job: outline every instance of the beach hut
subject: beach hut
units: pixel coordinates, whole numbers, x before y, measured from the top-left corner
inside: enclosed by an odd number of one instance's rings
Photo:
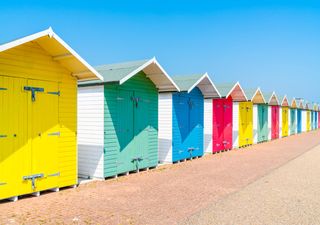
[[[307,130],[307,115],[306,104],[302,99],[301,102],[301,132],[306,132]]]
[[[0,199],[9,198],[14,201],[21,195],[33,193],[38,196],[42,190],[57,190],[62,187],[77,185],[77,153],[76,138],[77,117],[76,113],[77,85],[77,80],[98,79],[102,77],[50,28],[49,29],[0,45],[0,125]]]
[[[279,138],[286,137],[289,135],[289,102],[287,96],[283,96],[285,97],[279,97],[280,101],[279,116]]]
[[[310,103],[308,102],[305,103],[306,119],[306,129],[307,133],[309,131],[311,131],[311,123],[312,125],[311,120],[312,119],[311,116],[312,115],[311,112]]]
[[[265,99],[263,94],[260,88],[256,88],[258,89],[245,89],[245,92],[248,99],[250,101],[253,103],[253,142],[254,144],[267,141],[268,139],[268,106]]]
[[[297,133],[302,133],[303,131],[303,112],[304,106],[303,101],[302,99],[298,99],[297,102],[297,108],[298,106],[297,111]]]
[[[232,149],[232,137],[233,127],[232,123],[233,119],[233,99],[241,99],[238,95],[236,90],[230,91],[232,89],[231,85],[227,84],[222,84],[217,87],[220,97],[218,100],[217,98],[212,100],[212,105],[213,109],[212,114],[212,141],[213,139],[212,152],[214,153],[219,152],[224,150],[228,150]]]
[[[267,99],[268,107],[268,140],[271,140],[279,138],[279,107],[280,103],[276,94],[274,92],[270,93],[266,93],[264,94],[266,101]]]
[[[78,125],[79,171],[79,176],[87,178],[101,178],[112,177],[122,174],[127,174],[131,171],[137,171],[148,168],[156,167],[158,163],[158,92],[166,92],[179,90],[175,84],[154,57],[152,59],[97,66],[96,69],[104,78],[103,82],[99,80],[79,83],[78,106],[78,115],[79,121]]]
[[[160,108],[159,117],[159,136],[163,137],[167,135],[167,138],[159,138],[159,159],[160,163],[170,163],[202,156],[204,152],[204,145],[208,151],[212,152],[212,131],[212,98],[219,97],[219,94],[207,73],[203,74],[186,76],[176,76],[172,78],[179,88],[180,92],[169,92],[160,94],[159,101]],[[209,112],[204,113],[204,98],[208,98],[210,101],[206,108],[211,108],[211,113]],[[205,119],[207,124],[206,141],[204,135],[204,121]]]
[[[210,81],[211,85],[207,85],[210,90],[215,90],[211,93],[205,93],[204,106],[204,153],[215,153],[214,149],[217,144],[213,141],[214,137],[214,129],[218,129],[223,134],[228,128],[230,126],[231,131],[228,133],[232,134],[232,125],[231,123],[232,119],[229,119],[230,123],[227,122],[227,120],[223,120],[224,115],[227,113],[228,115],[228,109],[232,109],[232,101],[231,103],[231,107],[224,103],[223,104],[224,100],[225,99],[221,99],[221,95],[215,86],[212,82],[208,76],[208,80]],[[223,103],[222,105],[217,107],[216,101]],[[223,118],[220,120],[216,121],[217,115]],[[230,116],[231,118],[232,113],[231,111]],[[222,127],[226,126],[226,129]]]
[[[297,133],[297,105],[298,107],[297,102],[298,101],[294,98],[293,98],[290,103],[289,116],[290,114],[289,119],[290,135],[293,135]]]
[[[318,110],[317,114],[318,122],[318,128],[320,128],[320,105],[318,105]]]
[[[313,116],[313,130],[316,130],[317,128],[318,121],[317,108],[317,104],[314,103],[313,106],[313,112],[312,110]]]
[[[230,148],[231,146],[229,142],[232,137],[232,148],[237,148],[242,147],[246,145],[252,144],[253,135],[252,118],[252,102],[248,102],[246,95],[239,82],[235,83],[231,83],[219,84],[216,86],[219,92],[223,98],[227,99],[232,100],[232,110],[227,111],[227,117],[229,117],[232,111],[232,134],[230,138],[229,128],[224,136],[225,142],[221,144],[226,144],[226,149]],[[217,143],[221,143],[221,137],[219,142],[218,140]],[[214,137],[216,133],[214,129]],[[215,137],[214,142],[215,144]]]

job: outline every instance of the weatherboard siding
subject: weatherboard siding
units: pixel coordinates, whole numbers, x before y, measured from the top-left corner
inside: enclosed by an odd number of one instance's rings
[[[213,149],[213,138],[212,134],[213,130],[213,103],[212,99],[204,99],[204,152],[207,153],[212,153]]]
[[[233,148],[238,148],[239,146],[239,102],[233,102],[233,106],[232,123],[233,124],[232,131],[232,136]]]
[[[103,165],[104,133],[104,85],[95,86],[79,87],[78,92],[78,159],[79,163],[78,169],[79,177],[102,178],[104,177],[103,169],[104,169]]]
[[[253,142],[255,145],[258,141],[258,132],[261,132],[259,131],[258,130],[259,117],[258,114],[258,105],[254,104],[253,107]]]
[[[159,96],[159,116],[158,114],[159,120],[159,162],[162,163],[171,163],[172,161],[172,109],[173,111],[172,102],[172,93],[160,93]]]
[[[268,124],[267,128],[268,132],[267,130],[268,134],[268,140],[271,140],[272,134],[272,106],[268,106]]]

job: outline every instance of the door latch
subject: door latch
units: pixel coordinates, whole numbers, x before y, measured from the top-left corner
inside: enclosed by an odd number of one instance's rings
[[[0,186],[6,185],[8,183],[2,182],[0,182]]]
[[[6,138],[8,136],[6,135],[1,135],[0,133],[0,138]]]
[[[60,96],[60,91],[56,91],[58,92],[47,92],[47,94],[55,95]]]
[[[27,176],[23,176],[23,180],[25,181],[27,180],[31,180],[32,184],[32,188],[34,191],[35,187],[36,189],[35,180],[39,178],[43,178],[44,176],[44,174],[42,173],[40,174],[36,174]]]
[[[60,136],[60,132],[54,132],[52,133],[48,133],[48,136]]]
[[[8,88],[4,88],[0,87],[0,91],[8,90],[6,89]]]
[[[34,87],[29,86],[25,86],[24,89],[26,91],[31,91],[31,95],[32,101],[33,103],[36,99],[36,92],[44,92],[44,88]]]

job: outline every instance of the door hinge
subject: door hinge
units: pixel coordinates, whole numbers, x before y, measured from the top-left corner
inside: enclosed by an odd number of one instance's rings
[[[60,132],[54,132],[52,133],[48,133],[48,136],[60,136]]]
[[[44,92],[44,88],[34,87],[29,86],[25,86],[24,89],[26,91],[31,91],[31,96],[33,103],[36,99],[36,92]]]
[[[0,182],[0,186],[6,185],[8,183],[2,182]]]
[[[47,94],[55,95],[60,96],[60,91],[56,92],[47,92]]]
[[[6,135],[0,135],[0,138],[6,138],[8,136]]]
[[[5,88],[0,87],[0,91],[8,90],[9,89]]]

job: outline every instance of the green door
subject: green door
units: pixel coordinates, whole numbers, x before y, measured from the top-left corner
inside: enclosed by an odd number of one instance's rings
[[[258,142],[262,142],[267,140],[268,136],[268,129],[267,125],[268,119],[268,109],[267,105],[258,105]]]
[[[133,100],[134,94],[132,91],[123,90],[119,90],[117,98],[117,120],[118,118],[116,132],[120,150],[117,159],[116,165],[117,173],[122,173],[134,170],[134,166],[132,160],[135,156],[135,151],[134,153],[135,148],[134,137],[134,104]],[[108,154],[108,152],[105,153]]]
[[[140,169],[148,167],[148,162],[149,158],[148,157],[149,143],[148,138],[149,140],[149,120],[148,116],[149,106],[150,101],[148,97],[148,93],[136,91],[135,93],[135,97],[136,101],[134,109],[134,129],[135,137],[134,141],[135,149],[134,154],[133,161],[135,168],[136,169]]]
[[[295,134],[296,130],[296,110],[294,109],[290,109],[290,133],[291,135]]]

